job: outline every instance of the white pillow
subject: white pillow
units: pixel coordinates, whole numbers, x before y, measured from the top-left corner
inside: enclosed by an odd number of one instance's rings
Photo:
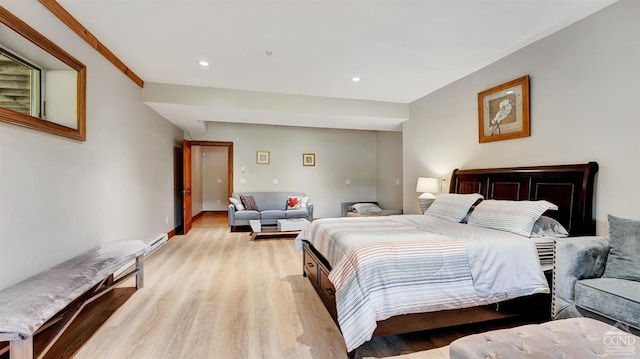
[[[230,203],[232,203],[238,212],[239,211],[245,210],[245,208],[243,204],[242,204],[240,200],[232,197],[229,198]]]
[[[531,236],[532,238],[547,237],[553,237],[560,238],[567,237],[568,233],[566,229],[556,220],[550,217],[542,215],[534,224],[532,229]]]
[[[472,194],[462,194],[442,193],[440,194],[436,194],[436,199],[427,209],[424,214],[454,222],[460,222],[467,214],[472,206],[480,199],[485,198],[481,195],[476,193]]]
[[[382,210],[378,205],[371,203],[357,203],[352,205],[352,208],[358,213],[378,213]]]
[[[310,198],[311,197],[301,197],[301,209],[307,209]]]
[[[498,200],[484,200],[477,205],[469,217],[467,223],[472,225],[500,230],[506,231],[521,235],[530,238],[534,224],[546,210],[558,210],[557,206],[545,200],[535,201],[520,201]]]

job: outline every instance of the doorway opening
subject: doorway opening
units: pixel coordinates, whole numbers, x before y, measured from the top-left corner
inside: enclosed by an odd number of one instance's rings
[[[185,141],[183,152],[184,171],[182,195],[183,201],[182,205],[183,225],[182,234],[187,234],[190,230],[192,221],[207,212],[227,212],[228,199],[233,191],[233,142],[211,141]]]

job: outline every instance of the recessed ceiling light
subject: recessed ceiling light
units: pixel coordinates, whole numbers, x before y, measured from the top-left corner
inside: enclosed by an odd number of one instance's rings
[[[354,76],[353,78],[352,76],[352,81],[355,82],[359,82],[361,80],[360,77],[356,76]]]
[[[208,67],[210,66],[209,62],[202,60],[198,62],[199,65],[203,67]]]

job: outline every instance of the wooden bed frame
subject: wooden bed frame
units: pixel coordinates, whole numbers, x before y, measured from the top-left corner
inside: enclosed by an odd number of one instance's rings
[[[586,164],[459,170],[453,170],[449,193],[480,193],[487,199],[520,200],[547,200],[559,206],[558,211],[550,211],[544,214],[559,220],[572,236],[595,235],[595,221],[593,215],[593,196],[595,177],[598,167],[597,163],[591,162]],[[400,315],[378,322],[373,336],[384,336],[479,322],[503,318],[526,315],[548,320],[550,313],[550,295],[546,294],[518,298],[492,305],[443,311]],[[326,259],[307,241],[303,241],[304,248],[303,263],[303,273],[310,281],[337,325],[337,314],[334,294],[335,290],[328,278],[331,267]],[[355,350],[349,353],[350,358],[355,357]],[[546,273],[549,279],[552,273]]]

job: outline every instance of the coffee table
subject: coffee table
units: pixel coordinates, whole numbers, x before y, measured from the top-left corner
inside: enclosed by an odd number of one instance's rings
[[[276,237],[295,236],[302,230],[308,226],[310,222],[306,219],[302,218],[294,218],[290,219],[277,219],[277,226],[263,226],[259,220],[251,220],[249,221],[252,231],[250,240],[254,240],[258,237]]]

